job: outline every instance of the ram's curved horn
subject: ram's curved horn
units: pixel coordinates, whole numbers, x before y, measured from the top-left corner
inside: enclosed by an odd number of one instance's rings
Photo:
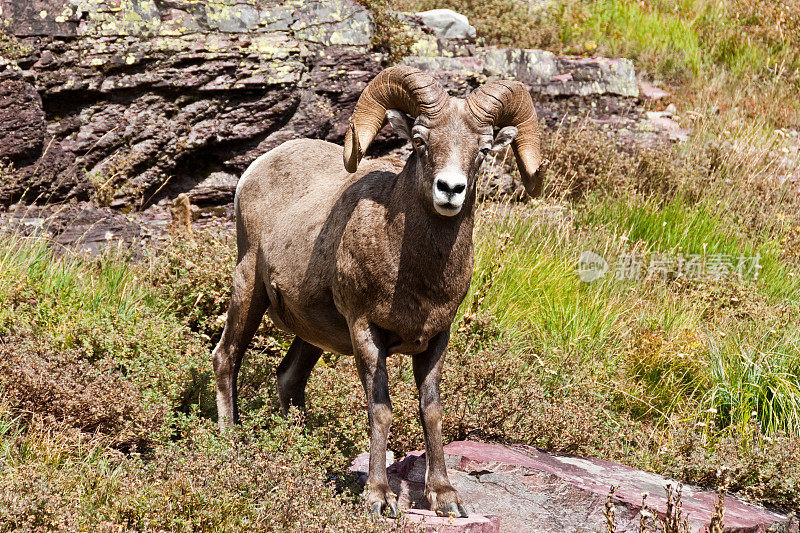
[[[384,70],[371,81],[360,96],[350,120],[345,142],[343,158],[345,168],[350,172],[355,172],[362,157],[375,136],[384,124],[386,109],[397,109],[415,117],[421,114],[434,116],[441,111],[448,99],[448,95],[440,84],[428,74],[410,66],[395,66]]]
[[[530,94],[521,82],[509,80],[488,82],[467,96],[467,105],[470,112],[481,121],[497,127],[514,126],[518,129],[518,133],[512,144],[518,167],[526,190],[530,196],[538,196],[542,189],[542,179],[546,165],[542,165],[538,119]]]

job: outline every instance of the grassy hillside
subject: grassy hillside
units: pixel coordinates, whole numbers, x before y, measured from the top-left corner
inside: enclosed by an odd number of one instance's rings
[[[790,166],[798,124],[799,7],[791,3],[687,0],[678,2],[568,1],[535,13],[514,0],[403,2],[390,5],[403,8],[453,7],[468,15],[486,41],[516,46],[543,46],[563,53],[629,55],[646,76],[667,85],[692,134],[685,145],[630,152],[590,126],[547,133],[543,143],[551,164],[545,200],[525,204],[485,203],[480,208],[476,236],[476,265],[472,288],[458,316],[443,383],[445,439],[476,438],[518,443],[606,458],[710,486],[721,485],[753,500],[800,512],[800,178]],[[280,417],[274,387],[274,371],[290,341],[265,323],[244,364],[240,395],[244,426],[225,436],[216,431],[209,352],[221,329],[235,253],[231,237],[201,233],[190,239],[179,236],[141,262],[116,251],[95,259],[54,250],[40,239],[11,235],[0,243],[0,529],[200,529],[363,530],[387,528],[362,515],[350,478],[342,474],[350,459],[368,446],[364,400],[351,358],[325,355],[310,378],[308,413]],[[395,414],[389,445],[397,453],[423,447],[410,360],[392,356],[390,366]],[[631,259],[645,264],[666,258],[674,271],[679,257],[712,264],[732,263],[725,276],[614,276]],[[609,260],[610,274],[589,284],[578,276],[578,258],[589,250]],[[757,258],[760,268],[735,275],[736,261]]]
[[[220,435],[211,417],[213,396],[207,336],[188,327],[196,310],[212,311],[220,295],[212,291],[230,273],[231,248],[214,240],[181,244],[149,263],[130,263],[126,257],[112,254],[96,259],[55,255],[41,239],[14,237],[0,240],[0,387],[3,391],[0,416],[0,530],[120,530],[160,530],[301,529],[307,523],[353,531],[371,530],[371,521],[357,517],[350,499],[327,484],[326,469],[341,468],[344,459],[328,445],[324,433],[304,430],[300,419],[273,416],[275,409],[253,409],[248,425],[233,435]],[[261,354],[247,365],[259,380],[269,380],[275,366]],[[191,280],[195,307],[182,306]],[[221,266],[228,267],[218,279],[208,277]],[[209,270],[199,269],[199,259],[205,260]]]

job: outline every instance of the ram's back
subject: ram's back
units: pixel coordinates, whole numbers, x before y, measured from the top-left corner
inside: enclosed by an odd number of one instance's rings
[[[337,148],[341,160],[341,148],[323,141],[303,139],[284,143],[255,160],[242,176],[237,187],[235,205],[237,220],[241,222],[240,228],[248,235],[281,232],[285,225],[298,229],[297,225],[313,225],[313,219],[319,217],[332,206],[335,194],[350,178],[339,163],[337,169]]]

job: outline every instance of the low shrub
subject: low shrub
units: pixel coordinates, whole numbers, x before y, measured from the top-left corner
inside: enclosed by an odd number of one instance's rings
[[[353,495],[342,497],[312,460],[299,460],[292,451],[299,428],[296,420],[283,423],[271,433],[275,440],[270,448],[261,445],[253,427],[221,437],[213,423],[188,418],[179,441],[159,445],[150,455],[121,455],[109,452],[103,440],[82,441],[73,437],[68,428],[35,417],[24,425],[4,414],[0,428],[0,470],[0,531],[34,530],[161,531],[232,530],[329,531],[388,531],[393,525],[375,521],[360,510]],[[275,451],[283,446],[289,448],[289,452]]]
[[[722,486],[751,500],[778,507],[788,511],[800,512],[800,444],[797,439],[784,436],[765,437],[757,430],[742,434],[728,432],[716,433],[701,425],[678,432],[674,442],[661,451],[665,460],[664,470],[667,474],[687,482],[709,487]]]
[[[224,327],[234,268],[236,264],[236,249],[233,237],[210,231],[199,230],[189,235],[181,234],[172,235],[151,252],[146,263],[141,268],[143,279],[153,286],[170,305],[171,309],[188,327],[213,341],[218,340]]]
[[[176,406],[192,383],[210,371],[207,349],[170,308],[170,303],[141,278],[140,274],[127,257],[109,249],[102,257],[93,259],[67,253],[57,257],[45,237],[11,237],[0,238],[0,338],[30,338],[39,346],[48,345],[57,351],[71,351],[90,362],[112,361],[128,381],[140,389],[145,399],[160,402],[162,398]]]
[[[89,360],[77,350],[56,350],[42,342],[6,338],[0,346],[0,386],[3,390],[6,406],[25,418],[38,416],[91,435],[102,435],[110,446],[128,451],[141,451],[160,435],[170,404],[164,397],[145,398],[139,388],[125,378],[118,363],[109,357],[94,361]]]
[[[518,341],[512,344],[501,336],[495,339],[480,341],[467,337],[457,337],[451,347],[448,368],[443,380],[443,394],[446,411],[443,423],[443,430],[446,440],[473,438],[533,445],[553,451],[584,454],[596,453],[615,433],[603,411],[603,402],[590,390],[586,369],[581,368],[580,362],[563,353],[562,361],[554,362],[552,357],[537,355],[531,346],[523,347]]]

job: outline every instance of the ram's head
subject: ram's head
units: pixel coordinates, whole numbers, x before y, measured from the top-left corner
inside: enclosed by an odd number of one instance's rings
[[[444,216],[453,216],[461,212],[465,200],[474,190],[478,170],[486,155],[511,143],[526,191],[532,196],[540,194],[542,186],[540,139],[537,116],[529,93],[521,83],[507,80],[490,82],[477,89],[464,99],[450,97],[439,83],[429,75],[413,67],[399,66],[384,70],[369,84],[360,97],[350,121],[344,147],[344,165],[349,172],[355,172],[367,148],[387,119],[396,131],[412,143],[419,162],[417,166],[421,194],[428,199],[435,212]]]

